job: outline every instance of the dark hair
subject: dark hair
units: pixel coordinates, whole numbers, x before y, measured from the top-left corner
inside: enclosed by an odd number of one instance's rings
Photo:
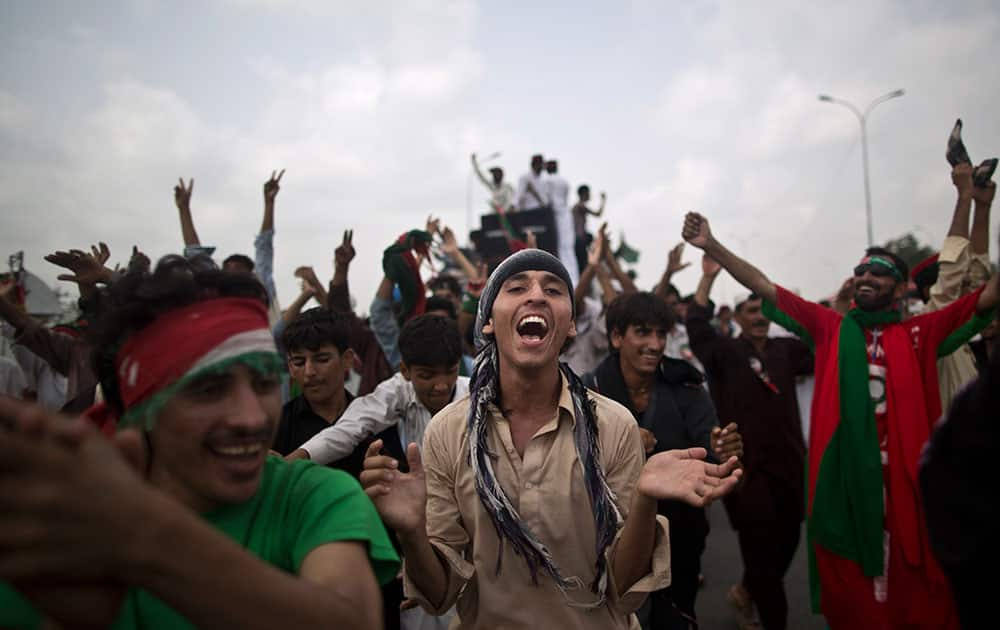
[[[614,332],[624,335],[630,325],[657,327],[662,327],[669,331],[674,326],[676,319],[674,312],[662,298],[650,292],[635,292],[618,296],[607,308],[606,319],[607,332],[609,336]]]
[[[590,193],[590,189],[588,185],[580,185],[577,190],[577,192],[578,196],[582,196],[585,193],[589,194]]]
[[[223,267],[231,263],[246,267],[249,271],[253,271],[255,267],[255,264],[253,260],[247,256],[242,254],[232,254],[223,261]]]
[[[449,275],[439,275],[428,281],[428,287],[433,291],[440,289],[445,289],[449,291],[458,298],[462,295],[462,289],[457,279]]]
[[[457,320],[457,310],[453,301],[447,298],[436,296],[431,296],[426,299],[425,312],[436,311],[446,311],[450,319]]]
[[[409,366],[417,365],[434,367],[443,366],[452,367],[460,361],[463,353],[462,344],[457,324],[454,320],[434,314],[424,314],[409,320],[403,327],[399,334],[398,345],[402,360]]]
[[[735,305],[736,312],[741,312],[743,307],[749,302],[761,299],[761,296],[755,293],[751,293],[746,297]]]
[[[681,296],[679,291],[676,286],[671,283],[666,286],[665,292],[665,296],[668,297],[671,295],[677,296],[679,302],[681,297]]]
[[[902,277],[903,278],[897,282],[907,282],[909,275],[909,266],[896,254],[883,247],[869,247],[866,251],[866,256],[882,256],[890,259],[899,271]]]
[[[198,270],[183,256],[169,255],[161,259],[152,273],[137,271],[127,273],[100,294],[99,309],[86,336],[92,347],[93,366],[100,382],[106,402],[119,414],[123,411],[114,361],[119,350],[129,337],[148,326],[160,315],[200,301],[222,297],[244,297],[257,299],[266,305],[268,301],[266,290],[256,278],[243,273],[227,272],[216,269]]]
[[[334,345],[342,355],[349,347],[351,327],[349,315],[332,312],[323,307],[315,307],[303,312],[288,324],[282,335],[282,342],[287,352],[291,352],[304,349],[316,352],[322,345]]]

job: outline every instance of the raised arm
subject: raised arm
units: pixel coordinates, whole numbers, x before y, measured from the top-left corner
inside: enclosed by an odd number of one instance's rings
[[[197,246],[201,244],[194,225],[191,213],[190,204],[191,197],[193,193],[193,178],[189,179],[189,183],[186,189],[182,178],[179,178],[179,185],[174,187],[174,193],[175,203],[178,209],[180,218],[183,239],[185,246]]]
[[[622,288],[621,294],[629,294],[638,292],[638,288],[635,285],[632,279],[621,267],[616,257],[611,251],[609,246],[605,246],[604,251],[604,261],[609,271],[620,284]],[[606,222],[601,229],[606,230]]]
[[[732,253],[719,242],[715,238],[711,232],[708,220],[698,213],[688,213],[685,218],[683,230],[683,238],[692,245],[701,249],[720,264],[737,282],[763,298],[773,303],[777,302],[777,291],[775,285],[758,269],[746,261]]]
[[[991,180],[983,187],[973,187],[972,198],[975,202],[972,226],[970,237],[970,249],[973,254],[983,254],[988,255],[989,243],[989,227],[991,206],[996,190],[996,183]]]
[[[607,245],[606,240],[606,235],[603,229],[599,231],[588,251],[588,258],[587,265],[581,273],[577,284],[574,291],[574,296],[577,312],[582,312],[583,308],[583,300],[587,295],[591,284],[601,268],[605,250]]]
[[[286,326],[298,317],[302,309],[307,302],[315,296],[315,292],[312,286],[307,283],[303,283],[302,289],[299,296],[282,312],[282,319]]]
[[[90,255],[80,250],[58,251],[44,257],[46,261],[69,270],[74,273],[58,275],[57,279],[78,284],[80,296],[88,300],[97,292],[97,283],[111,284],[113,272],[104,265],[110,257],[110,251],[107,245],[103,242],[96,246],[92,246]]]
[[[274,230],[274,212],[276,196],[280,190],[280,181],[286,169],[282,169],[279,174],[272,170],[272,175],[268,181],[263,185],[264,211],[260,232],[268,232]]]
[[[702,262],[702,270],[703,272],[694,296],[695,303],[703,307],[709,307],[709,302],[711,289],[721,269],[721,265],[706,253],[703,257]]]
[[[354,400],[335,423],[319,432],[285,458],[290,461],[297,459],[309,459],[323,465],[330,464],[350,455],[364,440],[397,424],[403,415],[402,402],[404,398],[402,377],[396,376],[379,384],[372,393]]]
[[[327,306],[333,311],[345,313],[354,313],[351,306],[348,279],[350,264],[356,254],[352,244],[353,230],[344,230],[342,242],[334,251],[334,275],[330,282]]]
[[[593,216],[597,217],[601,217],[604,212],[606,204],[606,193],[602,191],[600,194],[600,205],[596,211],[591,210],[585,206],[584,207],[587,213]]]
[[[317,277],[315,272],[311,266],[301,266],[295,270],[294,275],[302,280],[305,285],[311,289],[319,304],[324,307],[327,307],[329,297],[327,291]]]
[[[477,272],[476,268],[467,258],[462,251],[452,230],[447,226],[440,232],[442,239],[442,251],[454,260],[462,270],[467,279],[472,279],[477,276]]]
[[[482,172],[477,160],[476,154],[472,153],[470,157],[473,169],[478,178],[488,189],[492,191],[496,189],[496,187],[493,182],[486,178]]]
[[[673,275],[691,265],[682,261],[684,246],[683,242],[672,248],[668,254],[668,261],[664,272],[654,290],[654,294],[666,300],[669,285],[670,286]]]

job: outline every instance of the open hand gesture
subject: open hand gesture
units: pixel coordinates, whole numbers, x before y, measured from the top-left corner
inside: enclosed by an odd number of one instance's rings
[[[607,236],[606,232],[607,224],[605,221],[601,226],[588,251],[588,265],[595,266],[599,264],[605,258],[608,247]]]
[[[174,189],[175,204],[179,210],[190,210],[190,202],[193,191],[193,178],[189,179],[189,183],[186,189],[182,178],[179,178],[179,185],[175,186]]]
[[[738,461],[734,456],[721,465],[710,464],[703,461],[707,454],[705,448],[691,448],[684,450],[671,450],[656,454],[649,458],[641,471],[637,490],[647,497],[659,500],[680,500],[696,507],[703,507],[731,491],[736,485],[742,473],[738,468]]]
[[[667,274],[672,275],[690,266],[690,263],[686,263],[682,262],[682,257],[684,249],[684,243],[682,242],[671,249],[668,255]]]
[[[439,232],[440,228],[440,218],[434,218],[433,215],[428,215],[426,222],[425,229],[432,237]]]
[[[453,254],[459,250],[459,246],[456,238],[451,228],[446,226],[441,232],[442,242],[441,250],[448,254]]]
[[[342,243],[335,249],[334,262],[336,267],[347,267],[354,258],[356,253],[352,243],[353,235],[353,230],[344,230]]]
[[[110,257],[110,251],[106,243],[100,243],[99,246],[92,246],[90,255],[80,250],[58,251],[44,257],[46,261],[74,272],[70,274],[62,274],[56,277],[60,280],[74,282],[78,284],[93,285],[99,282],[110,282],[111,272],[104,264]]]
[[[685,241],[700,249],[705,249],[711,241],[712,235],[708,220],[698,213],[692,212],[688,212],[685,218],[682,234]]]
[[[367,449],[360,478],[361,484],[375,505],[380,516],[388,527],[403,533],[415,532],[425,527],[426,517],[426,483],[419,448],[415,443],[410,443],[407,448],[407,459],[410,473],[401,473],[398,469],[398,462],[390,457],[379,454],[383,445],[382,440],[376,440]]]
[[[274,203],[276,196],[280,189],[280,181],[286,169],[282,169],[280,172],[272,171],[272,174],[269,180],[263,185],[263,191],[265,203]]]

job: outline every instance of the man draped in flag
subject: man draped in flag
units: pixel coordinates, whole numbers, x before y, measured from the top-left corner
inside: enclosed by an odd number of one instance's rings
[[[683,231],[685,240],[713,257],[739,282],[797,322],[816,349],[816,381],[807,472],[807,512],[813,609],[823,613],[832,629],[958,628],[958,622],[950,591],[930,549],[917,480],[919,454],[941,412],[936,361],[940,351],[955,344],[952,333],[969,334],[969,322],[986,321],[975,316],[991,312],[1000,301],[1000,289],[995,273],[986,286],[957,300],[945,308],[902,321],[898,304],[907,291],[907,270],[904,262],[881,248],[871,248],[854,270],[855,288],[853,309],[845,316],[801,298],[770,281],[762,272],[729,251],[713,237],[707,219],[696,213],[686,215]]]

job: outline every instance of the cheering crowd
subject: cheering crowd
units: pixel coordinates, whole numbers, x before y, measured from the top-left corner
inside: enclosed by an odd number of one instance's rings
[[[27,313],[24,280],[14,272],[0,283],[0,317],[15,352],[0,365],[0,627],[237,628],[694,628],[709,503],[721,498],[738,539],[744,576],[727,593],[744,630],[792,628],[783,581],[801,541],[808,549],[812,606],[833,630],[976,627],[990,616],[991,572],[996,560],[991,476],[1000,390],[996,317],[1000,288],[988,254],[995,159],[974,167],[961,141],[959,124],[947,147],[957,202],[940,253],[913,268],[888,248],[869,247],[829,304],[811,302],[782,287],[720,242],[703,214],[678,215],[680,238],[657,285],[642,291],[611,249],[606,223],[590,234],[586,218],[604,213],[590,208],[590,188],[581,185],[573,208],[557,162],[537,154],[514,190],[498,167],[485,177],[474,154],[471,161],[500,217],[527,210],[551,210],[558,244],[548,253],[505,221],[509,256],[493,265],[437,220],[393,229],[380,256],[384,274],[364,318],[353,309],[348,275],[357,255],[351,230],[342,234],[328,284],[309,266],[296,270],[302,292],[281,309],[273,277],[275,207],[285,171],[273,172],[263,186],[264,212],[253,255],[231,254],[219,264],[194,227],[193,178],[174,187],[184,249],[154,262],[136,247],[126,267],[111,269],[106,245],[57,251],[46,258],[79,287],[79,319],[50,327]],[[703,251],[697,292],[683,297],[670,280],[682,269],[684,244]],[[731,305],[715,305],[711,288],[723,269],[751,293]],[[814,378],[807,437],[803,435],[797,384]]]

